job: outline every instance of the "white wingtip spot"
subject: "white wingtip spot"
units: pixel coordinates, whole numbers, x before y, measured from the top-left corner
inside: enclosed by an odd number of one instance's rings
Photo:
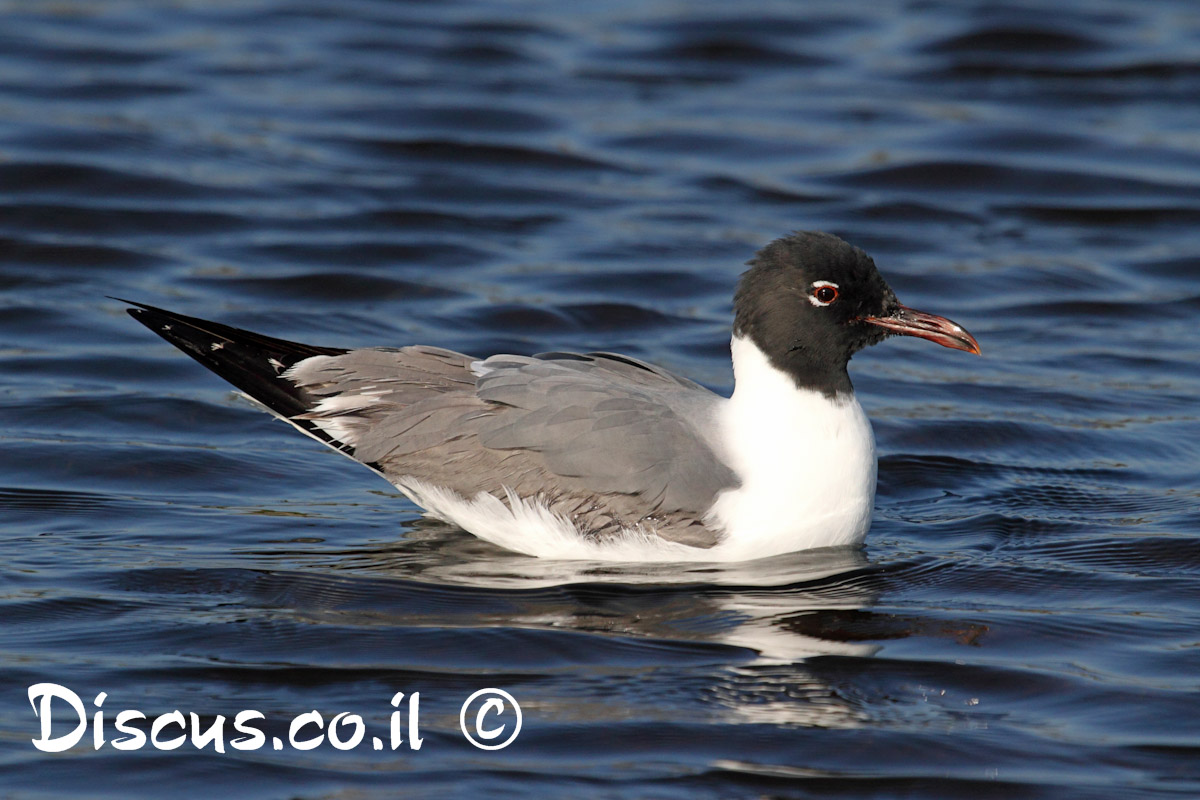
[[[212,351],[216,351],[220,350],[224,348],[225,344],[221,342],[213,342],[210,346]]]

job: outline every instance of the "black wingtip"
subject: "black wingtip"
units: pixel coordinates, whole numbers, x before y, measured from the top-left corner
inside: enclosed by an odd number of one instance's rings
[[[156,314],[166,317],[170,317],[197,322],[203,322],[197,318],[192,318],[151,305],[111,295],[105,295],[105,297],[133,307],[125,309],[126,313],[151,328],[151,323],[142,318],[148,313]]]
[[[285,371],[298,362],[313,356],[344,354],[345,349],[314,346],[267,336],[231,326],[181,314],[144,303],[112,297],[133,307],[126,310],[132,317],[162,338],[277,414],[291,418],[308,410],[314,401],[309,395],[283,376]]]
[[[137,307],[126,309],[128,313],[133,314],[142,310],[154,309],[155,307],[135,301],[111,295],[105,295],[106,298],[128,305]]]

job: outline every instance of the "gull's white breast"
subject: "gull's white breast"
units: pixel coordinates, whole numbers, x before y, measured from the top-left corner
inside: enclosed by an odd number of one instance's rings
[[[723,530],[725,535],[718,547],[720,560],[764,557],[814,547],[861,543],[870,525],[876,482],[876,460],[874,438],[870,423],[853,393],[830,398],[821,393],[798,388],[790,377],[770,364],[766,356],[749,340],[736,336],[732,343],[735,383],[734,393],[721,410],[718,423],[723,455],[740,479],[740,485],[722,492],[707,515],[707,523]]]

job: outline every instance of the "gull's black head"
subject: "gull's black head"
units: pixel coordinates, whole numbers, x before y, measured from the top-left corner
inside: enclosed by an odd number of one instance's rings
[[[734,335],[750,338],[775,367],[790,375],[800,387],[820,391],[830,396],[853,391],[846,368],[850,357],[861,349],[896,334],[918,336],[952,348],[979,353],[978,343],[964,329],[945,318],[903,307],[865,252],[828,233],[800,231],[772,242],[757,253],[741,279],[734,300],[735,314]]]

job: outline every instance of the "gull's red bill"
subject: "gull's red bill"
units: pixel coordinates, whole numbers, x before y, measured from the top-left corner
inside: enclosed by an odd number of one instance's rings
[[[980,355],[981,351],[978,343],[973,336],[958,324],[944,317],[901,306],[895,312],[887,316],[877,317],[864,317],[861,321],[883,328],[893,333],[923,338],[949,348],[961,350]]]

